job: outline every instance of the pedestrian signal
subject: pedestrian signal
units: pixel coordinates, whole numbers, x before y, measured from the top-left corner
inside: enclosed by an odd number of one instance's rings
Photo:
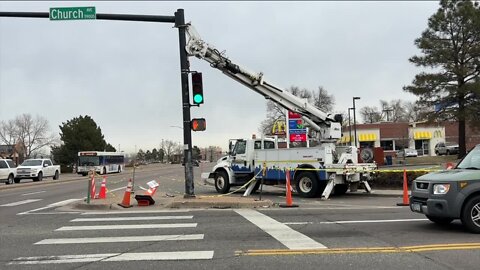
[[[205,131],[206,129],[206,120],[203,118],[196,118],[191,120],[191,129],[194,131]]]

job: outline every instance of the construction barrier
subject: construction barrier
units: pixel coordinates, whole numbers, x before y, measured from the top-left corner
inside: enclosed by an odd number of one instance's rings
[[[286,204],[281,204],[278,206],[283,207],[298,207],[298,205],[293,204],[292,195],[292,188],[290,184],[290,170],[287,169],[286,172]]]
[[[91,180],[91,184],[90,197],[91,199],[95,199],[96,195],[95,182],[95,177],[92,173]]]
[[[136,195],[135,198],[137,201],[138,206],[147,206],[155,204],[155,200],[152,198],[155,193],[156,192],[159,185],[155,180],[153,180],[147,183],[147,184],[149,187],[148,191],[147,189],[144,195]]]
[[[403,180],[403,199],[402,203],[397,203],[397,206],[409,206],[408,188],[408,181],[406,171],[406,169],[404,169]]]

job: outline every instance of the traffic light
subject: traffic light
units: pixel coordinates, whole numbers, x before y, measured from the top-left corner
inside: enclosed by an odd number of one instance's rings
[[[206,129],[206,120],[203,118],[195,118],[191,120],[191,129],[194,131],[205,131]]]
[[[199,105],[204,103],[203,88],[202,77],[202,73],[192,73],[192,86],[193,100],[193,104],[195,105]]]

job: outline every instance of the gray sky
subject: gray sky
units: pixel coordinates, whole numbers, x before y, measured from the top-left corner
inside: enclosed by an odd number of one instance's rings
[[[352,96],[361,96],[356,107],[379,106],[380,99],[389,101],[393,99],[416,100],[413,95],[403,92],[402,86],[409,84],[420,70],[408,62],[408,58],[419,53],[413,42],[427,26],[428,18],[439,8],[437,2],[161,2],[0,2],[0,11],[19,11],[48,12],[50,7],[95,6],[98,13],[172,15],[179,7],[185,10],[186,21],[191,21],[204,40],[226,54],[236,63],[252,71],[263,72],[268,80],[285,89],[293,85],[313,90],[322,85],[336,99],[335,112],[343,112],[352,106]],[[179,64],[178,31],[172,24],[111,21],[50,21],[46,19],[0,18],[0,120],[9,120],[22,113],[38,114],[48,119],[53,132],[60,133],[58,125],[80,115],[90,115],[102,129],[108,143],[132,153],[136,146],[145,150],[158,147],[162,139],[184,143],[182,129],[170,126],[182,126],[182,115]],[[190,69],[203,72],[205,103],[200,108],[192,107],[192,117],[204,117],[207,121],[207,131],[192,133],[194,145],[202,147],[213,145],[226,149],[229,138],[249,137],[258,133],[259,124],[266,117],[265,100],[259,95],[230,79],[201,60],[192,57]]]

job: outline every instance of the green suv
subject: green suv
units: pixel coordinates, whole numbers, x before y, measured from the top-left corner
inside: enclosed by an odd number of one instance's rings
[[[455,219],[460,219],[463,225],[472,233],[480,233],[480,145],[477,145],[464,157],[454,169],[431,173],[418,177],[413,181],[411,189],[410,205],[410,209],[415,212],[425,214],[427,218],[433,222],[440,224],[447,224],[451,222]]]

